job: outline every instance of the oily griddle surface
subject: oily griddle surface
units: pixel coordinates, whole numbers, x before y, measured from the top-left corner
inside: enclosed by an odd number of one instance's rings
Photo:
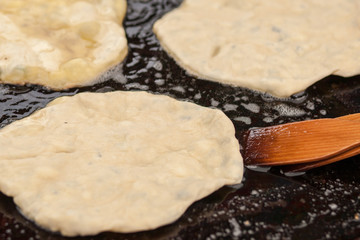
[[[234,123],[238,134],[251,127],[258,127],[316,118],[335,117],[360,111],[360,76],[345,79],[340,77],[330,76],[310,87],[306,91],[286,99],[279,99],[245,89],[202,80],[188,75],[163,51],[152,31],[152,25],[158,18],[180,4],[182,0],[154,0],[150,1],[132,0],[128,2],[127,16],[124,23],[129,43],[129,53],[127,59],[102,82],[91,87],[77,88],[59,92],[51,91],[39,86],[24,86],[0,85],[0,128],[18,119],[22,118],[43,107],[50,101],[59,96],[70,95],[85,91],[102,92],[118,90],[140,90],[167,95],[180,99],[223,110]],[[360,155],[341,162],[310,171],[305,174],[294,177],[284,176],[278,168],[266,169],[246,169],[242,184],[231,187],[224,187],[208,197],[193,204],[179,220],[174,223],[156,230],[131,234],[103,233],[97,236],[75,239],[301,239],[356,239],[360,234]],[[5,196],[0,193],[0,239],[67,239],[41,229],[21,216],[11,198]]]

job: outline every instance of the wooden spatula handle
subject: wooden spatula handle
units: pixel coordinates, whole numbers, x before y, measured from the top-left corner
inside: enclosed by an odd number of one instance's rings
[[[309,170],[315,168],[330,164],[344,159],[352,157],[356,155],[360,154],[360,147],[356,147],[354,148],[349,150],[345,152],[329,158],[324,160],[306,163],[301,164],[289,165],[282,168],[283,172],[301,172]]]
[[[332,157],[360,145],[360,121],[354,121],[352,120],[360,118],[360,114],[356,114],[351,116],[345,117],[338,119],[321,119],[298,122],[263,128],[250,130],[246,136],[246,144],[243,151],[245,164],[252,165],[283,165],[304,163],[318,161]]]
[[[360,113],[357,113],[353,114],[346,115],[339,117],[335,118],[335,119],[348,120],[352,121],[356,121],[360,122]]]
[[[309,170],[315,168],[330,164],[353,156],[360,154],[360,147],[356,147],[354,148],[349,150],[345,152],[329,158],[324,160],[306,163],[301,164],[297,164],[283,167],[282,170],[285,172],[300,172]],[[336,118],[338,119],[356,121],[360,122],[360,114],[349,114],[351,115],[347,115],[340,117]]]

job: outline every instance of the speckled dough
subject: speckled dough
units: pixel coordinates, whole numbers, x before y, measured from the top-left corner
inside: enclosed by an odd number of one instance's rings
[[[270,1],[256,0],[247,1],[243,0],[185,0],[180,7],[167,14],[155,23],[154,30],[162,45],[176,61],[190,73],[210,80],[258,90],[282,97],[286,97],[303,90],[315,82],[328,75],[333,74],[347,77],[360,73],[360,0],[330,0],[326,1],[306,0],[301,1],[285,0],[274,0]]]
[[[12,196],[24,215],[33,220],[39,225],[53,231],[58,231],[67,236],[96,234],[103,231],[132,232],[153,229],[172,222],[179,218],[189,205],[211,193],[225,184],[233,184],[241,182],[243,171],[243,163],[232,122],[220,110],[210,109],[190,103],[178,101],[169,97],[140,92],[113,92],[109,93],[83,93],[70,97],[62,97],[53,101],[45,108],[24,119],[14,122],[0,130],[0,190],[8,196]]]
[[[126,0],[32,0],[0,0],[0,83],[21,84],[29,83],[43,85],[55,89],[64,89],[72,87],[88,85],[94,82],[99,75],[123,60],[127,53],[127,43],[124,31],[122,27],[122,22],[126,12]]]

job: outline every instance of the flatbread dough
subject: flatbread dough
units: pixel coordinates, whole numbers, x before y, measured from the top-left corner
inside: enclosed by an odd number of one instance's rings
[[[0,0],[0,83],[23,84],[28,83],[44,85],[54,89],[64,89],[72,87],[88,85],[94,82],[99,75],[123,60],[127,53],[127,43],[122,24],[126,11],[126,0],[32,0]]]
[[[303,90],[315,82],[328,75],[333,74],[346,77],[360,74],[360,0],[330,0],[326,1],[306,0],[302,1],[284,0],[265,1],[261,0],[185,0],[180,7],[167,14],[155,23],[154,30],[161,44],[178,63],[190,73],[209,80],[245,87],[273,94],[281,97],[285,97]]]
[[[45,108],[24,119],[14,122],[0,130],[0,145],[3,150],[0,154],[0,190],[8,196],[12,196],[24,215],[33,220],[39,225],[53,231],[58,231],[67,236],[96,234],[103,231],[132,232],[153,229],[176,220],[193,202],[204,197],[224,185],[238,183],[242,180],[243,164],[232,123],[220,110],[210,109],[190,103],[178,101],[169,97],[149,94],[144,92],[113,92],[109,93],[83,93],[70,97],[62,97],[53,101]]]

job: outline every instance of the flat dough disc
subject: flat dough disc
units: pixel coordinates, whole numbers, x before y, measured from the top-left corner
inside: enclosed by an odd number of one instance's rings
[[[211,193],[226,184],[233,184],[241,182],[243,171],[243,163],[232,122],[220,110],[210,109],[190,103],[178,101],[169,97],[149,94],[144,92],[112,92],[110,93],[83,93],[70,97],[62,97],[53,101],[45,108],[36,112],[30,116],[9,125],[0,130],[0,146],[7,151],[0,151],[0,190],[5,194],[12,197],[25,216],[33,220],[39,225],[53,231],[58,231],[67,236],[96,234],[103,231],[132,232],[153,229],[172,222],[179,218],[189,205]]]
[[[264,1],[260,0],[185,0],[180,7],[167,14],[155,23],[154,30],[161,44],[178,63],[190,73],[209,80],[245,87],[273,94],[281,97],[285,97],[303,90],[315,82],[328,75],[333,74],[347,77],[360,73],[360,0],[330,0],[326,1],[308,0],[301,1],[283,0]]]
[[[64,89],[72,87],[88,85],[94,82],[99,75],[123,60],[127,53],[127,42],[122,24],[126,11],[126,0],[32,0],[1,0],[0,9],[0,82],[14,84],[23,84],[28,83],[44,85],[54,89]]]

